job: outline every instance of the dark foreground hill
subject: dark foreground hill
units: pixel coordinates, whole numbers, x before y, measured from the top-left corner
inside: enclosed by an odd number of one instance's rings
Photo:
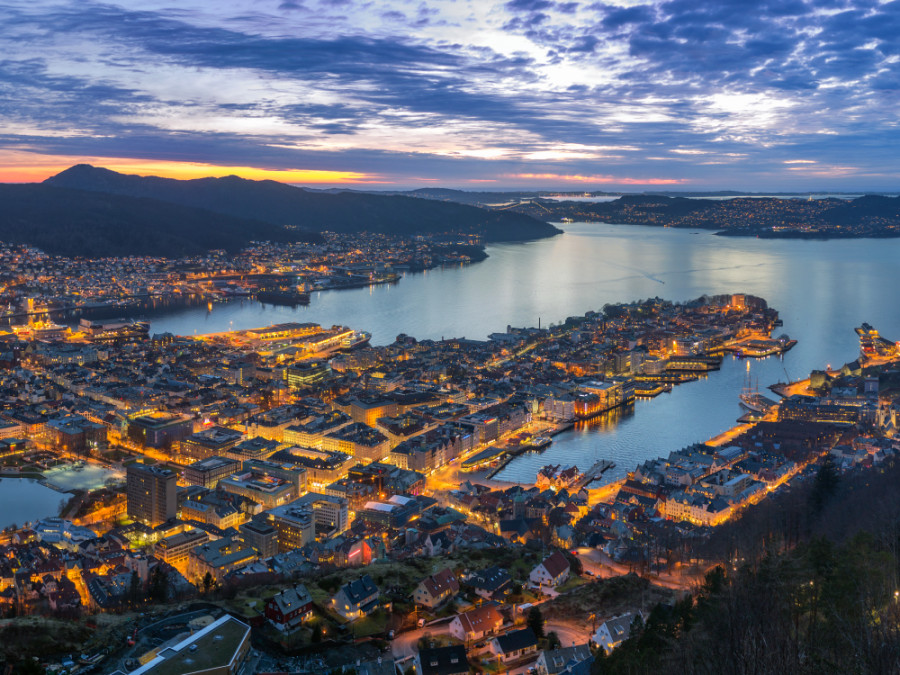
[[[403,235],[449,233],[465,233],[480,234],[486,242],[527,240],[552,236],[560,232],[555,227],[532,216],[519,213],[490,211],[469,205],[403,196],[355,192],[330,192],[306,190],[270,180],[260,181],[247,180],[235,176],[186,180],[128,175],[88,165],[76,165],[45,181],[45,185],[152,199],[203,209],[239,218],[247,218],[311,231],[358,232],[364,231]]]
[[[32,245],[52,254],[72,256],[96,256],[150,255],[170,257],[199,254],[212,249],[238,250],[253,240],[290,241],[321,241],[321,236],[315,233],[291,231],[279,226],[257,220],[229,216],[157,200],[69,189],[45,184],[0,184],[0,241]]]

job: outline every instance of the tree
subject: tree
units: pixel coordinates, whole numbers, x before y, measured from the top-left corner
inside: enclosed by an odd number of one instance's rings
[[[136,571],[133,570],[130,578],[129,593],[128,597],[130,605],[135,606],[139,604],[141,600],[141,584],[140,579]]]
[[[163,603],[168,599],[169,581],[168,577],[158,565],[151,575],[149,593],[154,602]]]
[[[825,457],[818,471],[814,480],[812,491],[810,495],[810,505],[814,514],[819,514],[827,502],[833,497],[837,490],[840,480],[838,472],[832,456],[829,452]]]
[[[561,642],[556,632],[552,631],[547,634],[547,641],[548,643],[547,648],[551,650],[561,647]]]
[[[544,637],[544,624],[545,622],[539,607],[535,606],[529,610],[526,622],[527,626],[532,629],[532,630],[538,638]]]
[[[211,572],[208,571],[203,578],[203,581],[202,581],[205,593],[208,594],[215,582]]]

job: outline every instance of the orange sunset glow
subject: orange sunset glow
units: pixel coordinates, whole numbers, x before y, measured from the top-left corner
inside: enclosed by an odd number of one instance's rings
[[[378,184],[383,182],[376,175],[359,172],[306,169],[275,170],[258,167],[240,166],[226,166],[195,162],[160,161],[120,158],[94,157],[31,156],[26,153],[18,153],[11,155],[0,156],[0,182],[17,183],[40,182],[76,164],[91,164],[122,173],[141,175],[150,175],[178,179],[191,179],[234,175],[253,180],[273,180],[286,183],[319,184]]]

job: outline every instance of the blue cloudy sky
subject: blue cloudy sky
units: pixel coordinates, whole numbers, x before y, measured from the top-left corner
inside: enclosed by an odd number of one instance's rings
[[[748,190],[897,189],[900,173],[898,119],[900,92],[900,2],[825,0],[609,0],[605,2],[537,0],[354,1],[350,0],[145,0],[130,2],[0,0],[0,180],[38,180],[76,162],[86,161],[132,172],[182,176],[237,174],[313,184],[363,183],[376,187],[440,185],[484,189],[519,186],[582,189],[743,189]]]

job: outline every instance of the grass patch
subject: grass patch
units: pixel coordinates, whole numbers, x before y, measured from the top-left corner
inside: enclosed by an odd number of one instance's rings
[[[541,612],[546,620],[576,621],[586,621],[591,614],[596,614],[597,618],[614,616],[641,606],[652,607],[661,602],[670,603],[675,597],[675,591],[651,585],[649,581],[634,574],[629,574],[582,585],[576,592],[561,595],[541,605]]]

